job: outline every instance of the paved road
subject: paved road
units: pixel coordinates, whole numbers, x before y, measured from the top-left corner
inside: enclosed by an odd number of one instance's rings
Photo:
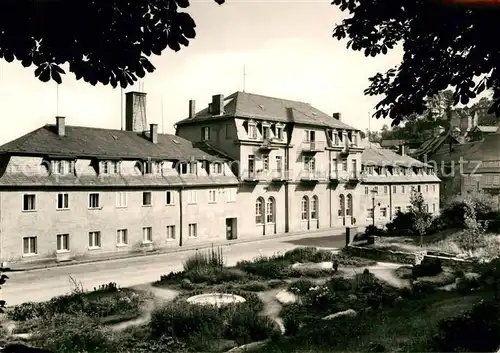
[[[53,297],[67,293],[74,288],[70,280],[70,275],[86,289],[91,289],[105,283],[115,282],[120,286],[131,286],[157,281],[161,275],[174,271],[180,271],[184,260],[194,252],[188,252],[156,255],[67,266],[23,272],[12,272],[8,274],[10,278],[9,282],[3,286],[0,295],[11,306],[30,301],[46,301]],[[228,266],[234,266],[238,260],[251,260],[260,254],[267,256],[292,249],[298,246],[311,246],[336,248],[344,246],[344,235],[332,235],[332,230],[313,237],[306,235],[298,235],[285,238],[264,240],[257,242],[230,245],[222,249]]]

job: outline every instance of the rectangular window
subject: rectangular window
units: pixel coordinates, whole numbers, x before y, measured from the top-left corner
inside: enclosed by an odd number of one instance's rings
[[[187,163],[180,163],[179,166],[179,172],[181,175],[185,175],[188,174],[188,167]]]
[[[421,192],[421,187],[419,184],[417,187],[417,191],[420,192]]]
[[[197,202],[197,191],[195,190],[188,190],[187,193],[187,203],[190,204],[196,204]]]
[[[151,206],[152,204],[152,193],[148,191],[149,192],[143,192],[142,195],[142,206]]]
[[[283,168],[282,160],[282,156],[277,156],[275,157],[276,161],[276,168],[277,172],[282,172]]]
[[[189,164],[189,174],[197,175],[197,166],[198,166],[197,162],[192,162],[190,163]]]
[[[269,154],[268,156],[267,154],[262,156],[263,160],[263,170],[269,170]]]
[[[192,223],[188,225],[188,229],[189,231],[188,236],[191,237],[197,237],[197,225],[196,223]]]
[[[119,174],[119,162],[112,162],[113,173],[115,174]]]
[[[119,191],[121,192],[116,192],[116,207],[120,208],[124,208],[127,207],[127,192],[123,191]]]
[[[209,195],[208,202],[211,203],[215,203],[216,201],[216,190],[209,190]]]
[[[144,227],[142,228],[143,238],[143,243],[151,243],[153,240],[152,231],[152,227]]]
[[[99,193],[89,193],[89,208],[92,209],[96,209],[100,207],[100,197]]]
[[[166,226],[166,239],[169,240],[175,240],[176,236],[175,231],[175,225],[170,225]]]
[[[213,162],[211,166],[211,170],[212,174],[214,174],[218,175],[223,174],[223,171],[222,164],[218,162]]]
[[[384,208],[380,208],[380,217],[382,218],[386,218],[387,216],[387,208],[383,207]]]
[[[172,191],[166,191],[165,194],[165,204],[168,205],[174,205],[174,195]]]
[[[210,127],[202,127],[202,139],[203,141],[207,141],[210,140]]]
[[[269,134],[269,127],[265,126],[263,127],[262,128],[262,137],[265,141],[265,139],[269,139],[270,135]]]
[[[347,160],[343,160],[342,163],[342,171],[345,171],[345,173],[348,169],[348,162]]]
[[[37,254],[37,237],[35,236],[31,237],[24,237],[23,240],[23,254],[26,255],[33,255]]]
[[[57,251],[60,252],[65,252],[70,250],[69,243],[69,234],[58,234],[57,237]]]
[[[387,194],[388,192],[388,187],[386,186],[384,186],[384,194]]]
[[[153,172],[153,162],[151,160],[147,160],[149,161],[144,162],[144,174],[152,174]]]
[[[393,194],[397,193],[397,187],[395,186],[392,187],[393,191]]]
[[[228,189],[227,192],[227,202],[235,202],[236,200],[236,189]]]
[[[426,185],[425,188],[426,192],[429,192],[429,185]]]
[[[67,193],[60,193],[58,194],[57,203],[57,209],[61,210],[64,209],[69,209],[69,194]]]
[[[23,211],[35,211],[36,209],[36,196],[33,194],[26,194],[24,195],[23,196]]]
[[[403,193],[404,195],[405,191],[405,186],[401,186],[401,193]]]
[[[368,195],[369,193],[369,187],[365,187],[364,189],[365,195]]]
[[[249,124],[248,128],[249,130],[249,138],[252,139],[256,139],[257,137],[257,132],[256,125],[252,124]]]
[[[367,218],[372,219],[373,217],[373,210],[374,209],[370,208],[368,209],[367,210]]]
[[[432,213],[435,213],[436,211],[436,206],[433,202],[432,207]]]
[[[110,170],[109,172],[109,162],[102,162],[103,172],[103,174],[109,174]]]
[[[117,231],[117,237],[116,242],[118,246],[128,245],[128,233],[127,229],[120,229],[118,230]]]
[[[282,140],[283,136],[283,129],[281,127],[277,127],[276,130],[276,136],[278,140]]]
[[[89,232],[89,248],[100,248],[101,246],[101,233],[98,231],[92,231],[94,232]]]

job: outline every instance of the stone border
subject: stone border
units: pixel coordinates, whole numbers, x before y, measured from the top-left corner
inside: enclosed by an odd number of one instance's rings
[[[348,246],[343,250],[348,254],[357,257],[365,258],[377,261],[383,261],[406,264],[415,264],[416,257],[416,253],[397,252],[399,251],[385,250],[360,246]],[[436,258],[440,260],[443,266],[454,267],[458,265],[462,265],[471,266],[474,262],[454,257],[450,257],[433,255],[429,255],[425,254],[423,258]]]

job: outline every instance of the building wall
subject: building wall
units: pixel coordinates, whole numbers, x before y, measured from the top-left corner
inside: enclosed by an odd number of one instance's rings
[[[226,120],[219,119],[215,121],[207,121],[199,124],[187,125],[182,125],[177,128],[177,135],[191,141],[202,141],[202,127],[210,127],[210,139],[206,140],[215,147],[226,153],[235,159],[239,159],[239,147],[233,142],[238,139],[238,134],[235,119],[231,118]]]
[[[142,206],[143,190],[127,190],[127,207],[117,207],[116,194],[118,189],[106,191],[98,191],[101,207],[97,209],[88,209],[89,191],[69,191],[69,209],[57,210],[57,192],[45,191],[24,192],[20,191],[0,191],[1,214],[0,218],[1,246],[1,256],[3,261],[36,260],[55,256],[57,247],[57,234],[69,234],[70,251],[72,256],[83,256],[93,254],[140,250],[143,242],[142,227],[152,227],[153,248],[179,246],[182,226],[183,245],[219,240],[226,237],[225,218],[240,218],[235,202],[228,202],[227,195],[229,189],[236,191],[236,187],[218,187],[177,190],[169,189],[174,197],[174,205],[165,205],[165,190],[152,190],[152,206]],[[23,256],[23,237],[37,236],[37,256]],[[36,209],[32,211],[23,211],[23,194],[36,194]],[[92,230],[101,232],[101,247],[97,249],[89,249],[89,234]],[[125,246],[117,245],[117,229],[127,229],[129,243]],[[197,204],[188,204],[187,193],[196,189],[197,197]],[[197,238],[189,237],[189,223],[197,223]],[[166,226],[175,225],[175,239],[167,239]],[[216,190],[216,203],[208,203],[208,190]],[[180,202],[182,194],[182,210]],[[181,224],[181,211],[183,215]]]

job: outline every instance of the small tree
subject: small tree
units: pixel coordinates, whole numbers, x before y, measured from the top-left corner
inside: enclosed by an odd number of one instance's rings
[[[426,234],[432,222],[432,217],[430,213],[426,210],[425,205],[425,201],[423,197],[422,193],[412,189],[411,198],[410,196],[411,211],[414,215],[414,224],[415,230],[419,233],[420,237],[420,245],[423,246],[423,238]]]
[[[470,198],[466,198],[464,201],[464,221],[465,229],[459,234],[458,241],[461,247],[466,251],[472,256],[472,251],[484,246],[485,242],[484,234],[486,229],[485,225],[481,224],[477,219],[476,206],[474,200]]]

